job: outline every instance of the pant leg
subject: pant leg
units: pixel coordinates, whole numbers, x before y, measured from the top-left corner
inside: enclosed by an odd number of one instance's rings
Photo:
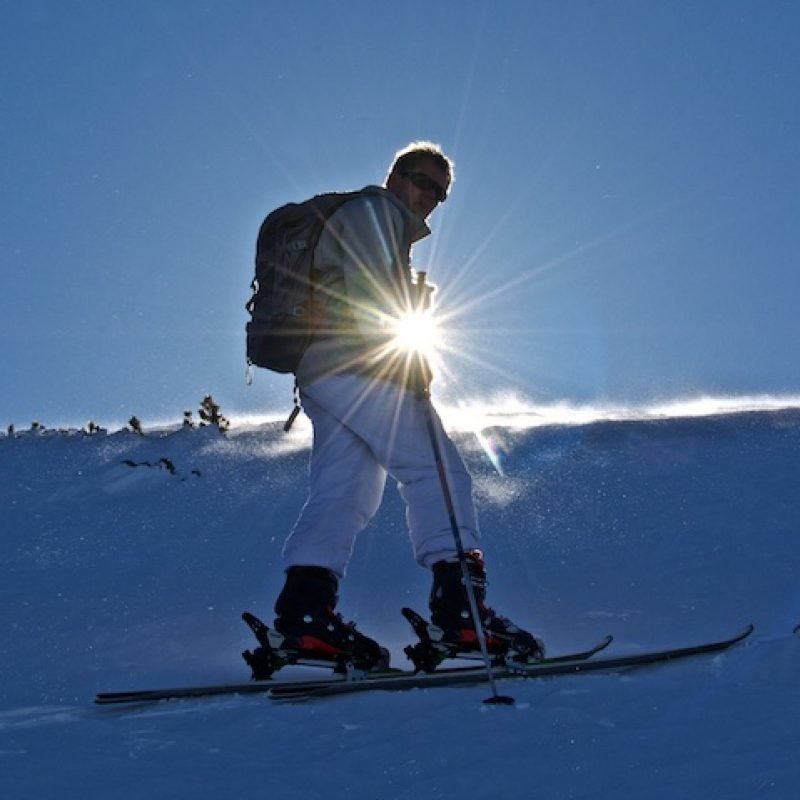
[[[309,495],[298,519],[284,546],[284,566],[319,566],[328,568],[342,578],[352,553],[356,537],[378,510],[384,491],[386,472],[363,441],[323,407],[306,396],[303,408],[312,421],[314,433],[310,470]]]
[[[341,375],[319,380],[305,390],[314,403],[322,406],[371,450],[376,459],[396,481],[406,506],[406,517],[416,561],[429,568],[438,561],[456,556],[456,548],[425,419],[423,402],[398,385],[352,375]],[[480,536],[472,494],[471,478],[455,446],[444,431],[438,416],[433,411],[433,421],[439,440],[446,476],[452,497],[459,529],[465,549],[478,548]]]

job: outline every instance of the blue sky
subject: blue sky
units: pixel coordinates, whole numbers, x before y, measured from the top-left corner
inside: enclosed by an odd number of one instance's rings
[[[255,235],[265,213],[285,201],[381,181],[394,151],[415,138],[439,141],[457,162],[453,195],[431,220],[435,235],[415,251],[415,263],[440,285],[439,304],[449,321],[448,377],[434,385],[447,402],[511,393],[545,401],[633,403],[708,394],[800,394],[799,247],[800,6],[792,2],[637,2],[633,0],[538,2],[304,2],[301,7],[283,2],[45,2],[0,2],[0,88],[2,92],[0,228],[0,424],[115,422],[176,420],[210,391],[229,414],[283,411],[291,405],[291,379],[260,371],[252,388],[244,385],[244,328]]]

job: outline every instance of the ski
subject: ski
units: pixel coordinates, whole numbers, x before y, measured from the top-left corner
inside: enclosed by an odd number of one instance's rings
[[[271,693],[273,689],[281,693],[306,692],[334,685],[381,681],[393,678],[412,678],[417,674],[408,670],[393,669],[377,672],[359,673],[358,677],[341,673],[321,679],[279,680],[256,680],[188,687],[178,687],[98,693],[95,697],[95,703],[102,705],[155,702],[172,699],[186,699],[235,694]],[[582,651],[553,657],[537,663],[547,665],[586,660],[607,647],[612,641],[612,636],[606,636],[592,647]],[[481,667],[445,667],[434,674],[442,676],[475,674],[479,678],[487,673]],[[315,661],[296,661],[293,663],[314,666],[331,666],[330,663]]]
[[[595,671],[612,671],[667,662],[687,657],[721,652],[746,639],[755,628],[749,624],[742,632],[730,638],[694,645],[615,656],[577,660],[562,659],[555,663],[550,663],[546,660],[531,664],[495,667],[492,672],[496,679],[509,678],[536,678],[585,673]],[[275,683],[269,691],[270,697],[277,700],[303,700],[340,694],[379,690],[396,691],[418,688],[447,687],[461,686],[484,683],[487,679],[486,670],[479,668],[455,668],[431,673],[414,673],[403,675],[366,677],[362,680],[321,683],[304,687],[297,684],[284,686]]]
[[[487,677],[484,667],[447,667],[430,673],[395,670],[364,674],[358,677],[338,674],[322,679],[303,679],[295,681],[264,680],[184,687],[177,687],[97,693],[95,703],[102,705],[155,702],[163,700],[200,698],[224,695],[267,694],[276,700],[296,700],[370,690],[399,690],[443,686],[460,686],[484,683]],[[620,656],[592,658],[610,644],[612,637],[605,637],[592,648],[579,652],[552,657],[530,664],[494,666],[493,673],[496,678],[532,678],[575,674],[594,671],[621,669],[666,662],[690,656],[721,652],[746,639],[754,630],[750,624],[740,633],[730,638],[684,647],[679,647]]]
[[[197,698],[209,697],[219,695],[265,693],[275,686],[275,682],[270,680],[263,681],[253,681],[185,687],[177,687],[143,690],[135,690],[97,693],[94,700],[96,704],[103,705],[156,702],[163,700]]]
[[[388,672],[369,672],[354,678],[338,675],[331,678],[319,679],[302,679],[295,681],[274,681],[267,688],[277,690],[276,697],[309,690],[323,689],[331,685],[381,682],[395,678],[403,680],[418,677],[422,679],[438,677],[444,680],[452,676],[458,679],[464,678],[470,680],[474,676],[486,678],[486,671],[481,661],[481,666],[457,666],[440,668],[430,673],[407,670],[396,670]],[[608,647],[613,640],[613,636],[606,636],[588,649],[563,654],[535,662],[536,666],[545,666],[586,661],[596,654]],[[520,668],[525,669],[530,668],[533,664],[515,666],[503,666],[497,668],[512,671]],[[476,658],[466,659],[478,662]]]

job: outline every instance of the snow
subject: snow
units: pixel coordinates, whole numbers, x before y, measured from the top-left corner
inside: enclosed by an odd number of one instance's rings
[[[566,415],[528,408],[456,434],[475,477],[490,576],[489,600],[498,610],[543,635],[552,653],[588,645],[609,632],[615,636],[609,655],[733,635],[751,621],[757,630],[746,643],[724,654],[634,671],[499,683],[500,690],[517,698],[514,707],[486,706],[487,686],[357,695],[299,704],[276,704],[261,696],[238,696],[127,707],[96,707],[91,700],[97,691],[247,679],[248,671],[238,653],[254,644],[239,615],[245,608],[271,620],[271,605],[280,585],[280,545],[304,498],[308,432],[303,426],[287,437],[276,423],[234,427],[231,431],[170,429],[104,434],[29,432],[0,438],[0,503],[2,507],[0,619],[0,795],[4,798],[221,798],[241,795],[366,800],[412,798],[795,798],[800,770],[800,636],[799,541],[800,495],[800,408],[779,405],[738,411],[734,404],[721,413],[666,407],[657,415]],[[361,537],[341,596],[340,610],[390,647],[395,665],[405,665],[402,647],[412,639],[399,607],[425,609],[429,578],[411,559],[399,499],[391,487],[379,515]]]

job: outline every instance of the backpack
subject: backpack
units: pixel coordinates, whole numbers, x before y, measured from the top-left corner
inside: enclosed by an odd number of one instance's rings
[[[246,306],[251,318],[246,327],[248,364],[266,368],[279,373],[294,373],[312,338],[319,319],[320,303],[314,299],[314,288],[318,277],[313,267],[314,251],[325,224],[332,214],[346,202],[370,190],[320,194],[304,202],[287,204],[269,213],[259,229],[256,251],[256,271],[251,287],[253,293]]]

